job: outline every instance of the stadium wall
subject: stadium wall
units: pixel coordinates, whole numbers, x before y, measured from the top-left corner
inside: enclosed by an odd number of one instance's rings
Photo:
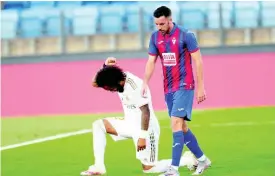
[[[112,93],[91,87],[91,80],[97,69],[102,66],[102,60],[88,60],[84,61],[57,62],[43,63],[21,64],[9,64],[1,65],[2,71],[2,117],[32,116],[46,114],[69,114],[88,113],[117,112],[121,112],[121,106],[116,93]],[[232,107],[255,106],[266,106],[275,105],[275,83],[273,79],[275,74],[275,52],[267,53],[233,54],[204,55],[205,81],[208,99],[202,104],[198,105],[195,103],[195,108],[213,108]],[[153,97],[154,106],[156,110],[165,110],[166,108],[164,101],[162,83],[162,73],[159,61],[150,85]],[[143,75],[146,59],[136,58],[138,59],[125,59],[119,60],[119,65],[126,70],[128,70],[139,76]]]

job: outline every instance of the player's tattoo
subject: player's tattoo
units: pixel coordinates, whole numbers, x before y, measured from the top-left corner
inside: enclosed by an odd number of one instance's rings
[[[148,104],[141,106],[140,108],[142,112],[142,117],[141,124],[142,122],[141,126],[142,130],[148,130],[150,118],[150,112]]]

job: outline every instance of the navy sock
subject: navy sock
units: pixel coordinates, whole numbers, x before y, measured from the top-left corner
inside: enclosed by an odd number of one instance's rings
[[[182,153],[182,152],[184,145],[184,136],[183,131],[176,131],[178,132],[173,132],[173,140],[172,157],[172,165],[177,167],[179,166]]]
[[[192,133],[190,129],[188,129],[187,133],[184,134],[184,142],[185,144],[189,149],[196,157],[197,158],[199,158],[203,156],[203,152],[202,152],[201,148],[200,148],[196,138],[193,133]]]

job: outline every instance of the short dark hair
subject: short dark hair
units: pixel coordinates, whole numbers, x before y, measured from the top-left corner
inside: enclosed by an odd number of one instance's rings
[[[170,17],[172,13],[170,9],[169,8],[165,6],[160,6],[162,7],[158,7],[154,12],[154,14],[153,14],[155,18],[158,18],[162,16],[166,17]]]
[[[118,86],[120,82],[120,81],[124,81],[126,79],[126,75],[121,68],[120,68],[116,66],[106,66],[98,71],[95,78],[95,81],[98,87],[102,87],[102,88],[107,86],[108,87],[114,88]]]

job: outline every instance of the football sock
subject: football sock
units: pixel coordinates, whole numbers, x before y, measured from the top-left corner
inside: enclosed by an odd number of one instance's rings
[[[177,170],[178,170],[179,164],[180,164],[180,160],[182,153],[184,145],[184,136],[183,131],[178,131],[173,133],[173,138],[172,155],[172,167]]]
[[[199,145],[196,138],[193,134],[189,128],[188,130],[185,134],[184,132],[184,142],[185,144],[189,149],[196,157],[198,159],[202,161],[206,157],[203,157],[204,155],[200,147],[199,146]]]
[[[93,146],[95,161],[95,165],[98,166],[104,166],[105,168],[104,161],[104,156],[106,144],[106,130],[104,124],[102,120],[98,120],[93,123]]]

